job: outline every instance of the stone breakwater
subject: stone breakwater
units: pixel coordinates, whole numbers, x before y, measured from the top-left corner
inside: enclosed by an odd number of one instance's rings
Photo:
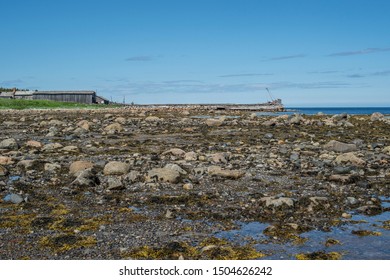
[[[130,108],[103,110],[52,110],[0,111],[0,259],[231,259],[272,258],[272,250],[262,251],[261,244],[288,244],[295,247],[308,241],[301,234],[315,230],[323,232],[352,223],[351,217],[355,212],[368,217],[389,211],[382,199],[390,196],[390,121],[379,114],[360,116],[337,115],[260,117],[246,112],[234,112],[235,118],[222,115],[220,111],[176,108],[128,109]],[[240,223],[267,223],[260,239],[237,242],[216,237],[218,233],[240,228]],[[295,258],[343,258],[341,253],[320,251],[297,254]],[[345,233],[365,236],[380,236],[377,230]],[[377,225],[385,230],[389,230],[389,220]],[[337,246],[337,240],[328,240],[324,246]],[[211,117],[201,119],[198,115],[206,115]]]

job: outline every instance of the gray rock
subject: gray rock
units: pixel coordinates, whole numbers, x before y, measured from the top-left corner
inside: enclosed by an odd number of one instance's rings
[[[180,177],[180,173],[177,171],[173,169],[167,168],[154,168],[148,172],[146,179],[147,182],[161,182],[176,183],[179,181]]]
[[[372,114],[370,118],[370,120],[374,122],[375,121],[383,120],[384,119],[384,115],[383,114],[379,112],[376,112]]]
[[[342,114],[337,114],[333,116],[332,117],[333,120],[338,121],[344,120],[348,119],[348,114],[346,113],[340,113]]]
[[[0,142],[0,149],[15,150],[16,150],[20,147],[19,146],[14,138],[8,138],[10,139],[6,139]]]
[[[5,176],[9,174],[8,170],[4,167],[1,165],[0,166],[0,177],[3,176]]]
[[[126,175],[125,180],[131,183],[134,183],[140,180],[141,175],[140,172],[136,171],[132,170],[134,171],[131,171]]]
[[[19,167],[19,168],[27,171],[28,170],[39,170],[43,169],[43,165],[44,165],[42,161],[38,160],[23,160],[19,162],[18,161],[17,167]]]
[[[284,197],[278,197],[280,198],[272,197],[263,197],[265,198],[261,198],[260,201],[265,202],[265,206],[268,207],[279,207],[285,205],[289,207],[293,207],[294,205],[294,200],[290,198]]]
[[[44,170],[50,172],[54,172],[52,173],[59,171],[61,169],[61,165],[57,163],[46,163],[44,166]]]
[[[354,144],[348,144],[334,140],[329,141],[324,147],[325,149],[329,151],[333,151],[337,152],[344,153],[352,152],[357,150],[357,146]]]
[[[291,124],[299,125],[300,124],[303,122],[304,122],[305,119],[299,114],[295,114],[289,118],[288,123]]]
[[[217,176],[225,178],[233,179],[237,179],[240,178],[245,175],[245,172],[244,172],[240,170],[225,170],[218,166],[210,166],[207,171],[210,176]]]
[[[114,161],[111,161],[105,165],[103,172],[106,175],[124,175],[128,173],[130,169],[130,165],[126,163]]]
[[[182,175],[186,175],[188,173],[185,170],[178,165],[176,164],[168,164],[163,168],[166,168],[174,170],[178,172]]]
[[[95,172],[91,169],[85,169],[87,170],[80,171],[77,175],[76,179],[71,183],[72,186],[85,187],[93,187],[100,184],[100,181]]]
[[[115,177],[110,177],[107,182],[108,184],[108,190],[120,190],[125,188],[122,182],[119,178]]]
[[[336,158],[334,162],[337,164],[351,164],[355,166],[363,166],[367,163],[366,162],[355,155],[355,154],[351,152],[349,153],[345,153],[338,156]]]
[[[76,174],[87,169],[90,169],[94,167],[94,164],[88,161],[76,161],[72,163],[69,168],[69,173],[72,175],[78,175]]]

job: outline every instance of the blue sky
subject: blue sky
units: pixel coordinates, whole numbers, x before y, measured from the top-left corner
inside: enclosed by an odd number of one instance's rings
[[[255,103],[269,100],[266,88],[270,89],[273,96],[281,98],[286,106],[390,106],[390,1],[334,0],[323,1],[307,0],[284,1],[274,0],[113,0],[106,1],[90,0],[23,1],[19,0],[0,0],[1,21],[0,26],[1,41],[0,48],[0,86],[44,90],[75,90],[79,89],[96,90],[98,94],[114,100],[139,103]]]

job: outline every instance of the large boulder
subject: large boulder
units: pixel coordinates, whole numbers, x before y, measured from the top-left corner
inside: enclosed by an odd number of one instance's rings
[[[333,151],[342,153],[346,153],[356,151],[358,150],[357,146],[354,144],[348,144],[334,140],[329,141],[324,147],[325,149],[329,151]]]
[[[371,121],[377,121],[382,120],[384,119],[384,115],[383,114],[379,112],[376,112],[372,114],[370,118]]]
[[[106,175],[124,175],[128,173],[130,169],[130,165],[126,163],[115,161],[111,161],[105,165],[103,172]]]
[[[180,172],[176,170],[169,168],[164,167],[166,168],[155,168],[149,171],[147,175],[146,180],[148,182],[163,182],[174,183],[178,183],[180,178]]]
[[[85,170],[90,169],[94,167],[93,163],[92,163],[88,161],[75,161],[70,165],[69,172],[71,175],[75,175],[80,172]]]

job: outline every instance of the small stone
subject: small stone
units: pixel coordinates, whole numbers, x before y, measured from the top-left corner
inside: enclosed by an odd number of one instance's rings
[[[187,183],[183,185],[183,189],[186,190],[192,190],[194,188],[193,185],[194,184],[188,183]]]
[[[128,173],[130,169],[130,165],[126,163],[114,161],[111,161],[105,165],[103,172],[106,175],[124,175]]]
[[[279,207],[283,205],[285,205],[289,207],[293,207],[294,206],[294,202],[293,199],[285,197],[275,198],[277,197],[264,197],[259,200],[265,202],[266,207],[270,207],[268,206],[275,207]]]
[[[225,153],[216,153],[211,156],[212,161],[215,163],[225,163],[225,165],[228,161],[227,158],[227,154]]]
[[[356,166],[363,166],[367,163],[366,162],[355,155],[355,154],[351,152],[349,153],[345,153],[340,155],[336,157],[335,162],[337,164],[342,164],[349,163]]]
[[[19,146],[14,138],[8,138],[10,139],[6,139],[0,142],[0,149],[12,150],[16,150],[20,147]]]
[[[87,131],[91,130],[90,129],[90,122],[86,120],[83,120],[79,122],[78,121],[77,126]]]
[[[159,117],[153,116],[149,116],[145,118],[145,121],[148,122],[157,122],[161,120]]]
[[[63,145],[59,143],[49,143],[51,144],[47,144],[41,149],[45,152],[50,152],[61,149],[62,147],[63,149]]]
[[[8,171],[4,166],[0,165],[0,177],[8,175],[10,173]]]
[[[14,164],[14,162],[12,158],[4,156],[0,156],[0,165],[10,165]]]
[[[120,190],[125,188],[122,182],[119,178],[115,177],[110,177],[107,182],[108,184],[108,190]]]
[[[188,152],[184,154],[184,160],[189,161],[195,161],[199,158],[198,157],[197,153],[196,153],[192,151],[190,152]]]
[[[209,127],[218,127],[222,125],[223,124],[223,120],[219,119],[207,119],[205,122],[205,124]]]
[[[18,167],[24,170],[35,170],[42,169],[44,163],[39,160],[23,160],[19,162],[18,161],[17,167]]]
[[[44,166],[44,170],[50,172],[56,172],[60,170],[61,169],[61,165],[57,163],[46,163]]]
[[[66,152],[71,152],[75,153],[79,151],[79,148],[76,146],[67,146],[63,148],[62,147],[61,151]]]
[[[109,125],[104,128],[104,131],[112,133],[120,132],[123,131],[123,128],[121,124],[117,123],[114,123]]]
[[[173,213],[168,209],[166,212],[165,217],[168,219],[170,219],[174,218]]]
[[[352,152],[357,150],[357,146],[354,144],[348,144],[334,140],[329,141],[324,147],[325,149],[329,151],[333,151],[337,152],[344,153]]]
[[[180,173],[178,174],[185,175],[188,173],[178,165],[176,164],[168,164],[163,168],[166,168],[174,170],[178,172]]]
[[[240,178],[246,174],[243,171],[239,170],[225,170],[218,166],[210,166],[208,169],[208,174],[211,176],[217,176],[232,179],[236,179]]]
[[[26,142],[26,146],[32,148],[41,149],[43,146],[44,145],[40,142],[32,140],[30,140]]]
[[[96,175],[94,171],[91,169],[85,169],[87,170],[83,170],[77,173],[77,177],[76,178],[71,184],[72,186],[85,187],[93,187],[100,184],[100,180],[99,179]]]
[[[183,150],[178,148],[175,148],[168,150],[162,153],[162,155],[170,154],[174,156],[184,156],[186,152]]]
[[[342,213],[342,218],[347,219],[351,219],[352,217],[352,215],[348,213]]]

